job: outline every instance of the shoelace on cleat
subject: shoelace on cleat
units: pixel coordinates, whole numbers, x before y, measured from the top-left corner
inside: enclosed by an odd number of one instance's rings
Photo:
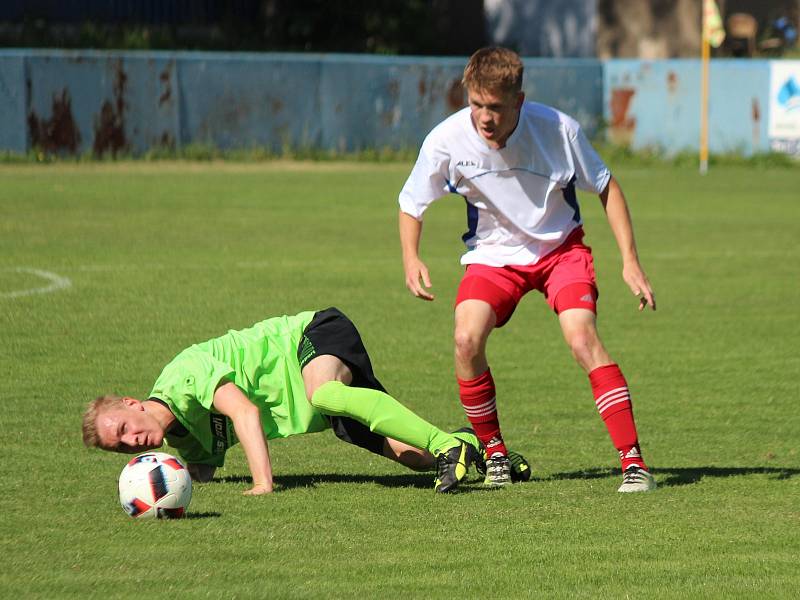
[[[623,477],[623,483],[638,483],[646,480],[647,479],[642,470],[638,468],[629,468],[624,472]]]
[[[486,468],[487,476],[491,479],[504,478],[505,472],[505,466],[508,465],[509,467],[509,476],[510,474],[510,463],[500,460],[486,459]]]

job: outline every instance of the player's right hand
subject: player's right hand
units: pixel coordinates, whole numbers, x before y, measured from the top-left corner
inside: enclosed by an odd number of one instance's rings
[[[632,292],[639,300],[639,311],[642,311],[649,305],[654,312],[656,308],[655,294],[649,281],[643,270],[637,261],[633,261],[629,264],[624,265],[623,270],[623,278],[630,288]]]
[[[429,301],[433,301],[435,296],[426,289],[432,287],[428,270],[425,264],[420,259],[411,259],[404,265],[406,286],[413,295],[423,300]]]

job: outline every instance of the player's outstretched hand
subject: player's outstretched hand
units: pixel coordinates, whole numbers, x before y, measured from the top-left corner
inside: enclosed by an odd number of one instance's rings
[[[655,296],[651,285],[640,265],[636,264],[626,265],[623,269],[623,278],[630,288],[634,295],[639,298],[639,310],[642,311],[649,305],[652,310],[656,310]]]
[[[428,270],[425,264],[420,259],[413,259],[404,264],[406,286],[413,295],[423,300],[432,301],[436,297],[427,290],[432,286]]]
[[[245,495],[251,496],[268,494],[273,492],[273,489],[271,485],[262,484],[258,484],[253,486],[252,488],[242,493]]]

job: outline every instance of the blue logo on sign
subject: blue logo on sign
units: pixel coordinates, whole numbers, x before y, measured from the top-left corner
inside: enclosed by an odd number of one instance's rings
[[[779,89],[777,99],[779,104],[788,110],[792,110],[800,108],[800,87],[794,77],[795,76],[791,76],[787,80]]]

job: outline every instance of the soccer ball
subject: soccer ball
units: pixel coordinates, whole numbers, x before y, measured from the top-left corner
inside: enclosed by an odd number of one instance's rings
[[[123,469],[119,479],[119,496],[122,507],[132,518],[182,518],[191,500],[191,477],[184,464],[172,455],[160,452],[149,452],[134,457]]]

